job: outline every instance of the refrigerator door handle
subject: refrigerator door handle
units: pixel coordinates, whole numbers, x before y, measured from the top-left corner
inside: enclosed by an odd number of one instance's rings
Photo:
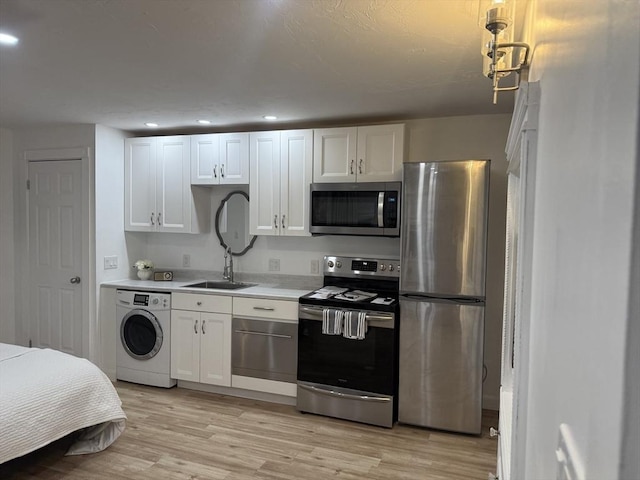
[[[382,191],[378,193],[378,227],[384,228],[384,207],[385,193],[386,192]]]
[[[474,305],[482,306],[485,302],[483,298],[471,297],[444,297],[434,296],[426,294],[410,294],[401,294],[401,297],[411,300],[422,301],[437,303],[455,304]]]

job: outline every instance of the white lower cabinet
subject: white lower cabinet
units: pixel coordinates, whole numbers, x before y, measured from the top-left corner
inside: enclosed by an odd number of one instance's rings
[[[171,376],[176,379],[222,386],[231,386],[231,297],[214,295],[204,295],[173,293],[172,298],[171,325]]]

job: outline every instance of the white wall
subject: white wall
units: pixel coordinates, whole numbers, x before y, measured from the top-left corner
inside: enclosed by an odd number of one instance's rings
[[[15,271],[14,250],[14,229],[13,174],[14,170],[13,161],[13,133],[9,130],[0,128],[0,342],[9,343],[15,343],[15,296],[14,275]]]
[[[618,479],[621,447],[622,423],[631,420],[623,416],[625,373],[625,338],[629,322],[630,302],[637,302],[640,286],[637,279],[630,281],[631,249],[638,253],[640,239],[632,237],[632,217],[638,206],[633,194],[636,187],[640,40],[640,7],[637,0],[619,1],[555,2],[540,0],[534,6],[530,21],[535,49],[529,79],[540,82],[541,97],[538,142],[533,249],[530,376],[526,448],[526,479],[556,478],[555,452],[559,424],[567,423],[575,438],[579,457],[585,466],[587,479]],[[636,441],[627,451],[635,451],[634,463],[640,448]],[[636,404],[632,420],[638,422]]]
[[[129,275],[131,264],[129,260],[123,229],[124,221],[124,132],[96,124],[95,131],[95,237],[96,281],[95,285],[96,297],[96,304],[100,306],[100,284],[107,281],[125,278]],[[104,270],[104,256],[117,256],[119,268]],[[96,349],[103,344],[103,339],[96,339]],[[98,324],[96,328],[96,332],[103,332],[102,325]],[[98,316],[97,322],[110,320]],[[96,358],[101,358],[101,352],[96,351]]]
[[[407,122],[408,161],[413,162],[441,160],[476,159],[491,159],[490,205],[485,342],[485,361],[488,371],[484,387],[484,408],[498,409],[500,366],[500,352],[504,272],[504,252],[506,189],[506,157],[504,152],[511,115],[481,115],[474,116],[412,120]],[[311,275],[311,260],[321,260],[324,254],[399,257],[401,244],[397,238],[324,236],[320,237],[258,237],[253,249],[244,256],[234,258],[234,269],[239,272],[268,273],[269,258],[280,259],[280,274],[297,275]],[[222,271],[224,252],[214,232],[202,235],[156,233],[152,234],[126,233],[127,243],[138,246],[146,242],[146,250],[136,254],[150,258],[159,268],[182,269],[182,256],[186,253],[191,255],[192,269]],[[236,187],[218,186],[211,188],[212,204],[212,226],[216,210],[221,200]],[[490,91],[486,100],[490,101]],[[133,271],[128,275],[133,279]]]

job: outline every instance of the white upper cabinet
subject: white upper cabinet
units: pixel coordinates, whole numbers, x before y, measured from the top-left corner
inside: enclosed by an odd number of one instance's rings
[[[125,231],[144,231],[190,233],[199,233],[209,228],[210,204],[203,192],[193,191],[190,186],[190,138],[186,136],[166,136],[127,139],[125,143]]]
[[[309,191],[312,178],[313,130],[294,130],[290,131],[257,132],[250,135],[250,233],[254,235],[272,235],[309,236]]]
[[[314,130],[314,138],[313,183],[372,182],[400,181],[402,176],[402,165],[404,157],[404,124],[366,126],[320,129]]]
[[[249,184],[249,133],[226,133],[224,134],[207,134],[191,136],[191,185],[244,184]]]

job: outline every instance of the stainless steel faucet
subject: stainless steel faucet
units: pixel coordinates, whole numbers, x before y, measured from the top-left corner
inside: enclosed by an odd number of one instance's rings
[[[225,264],[223,272],[223,278],[227,280],[232,283],[234,282],[233,261],[233,256],[231,252],[231,247],[226,247],[224,256]],[[229,264],[227,264],[227,258],[229,258]]]

